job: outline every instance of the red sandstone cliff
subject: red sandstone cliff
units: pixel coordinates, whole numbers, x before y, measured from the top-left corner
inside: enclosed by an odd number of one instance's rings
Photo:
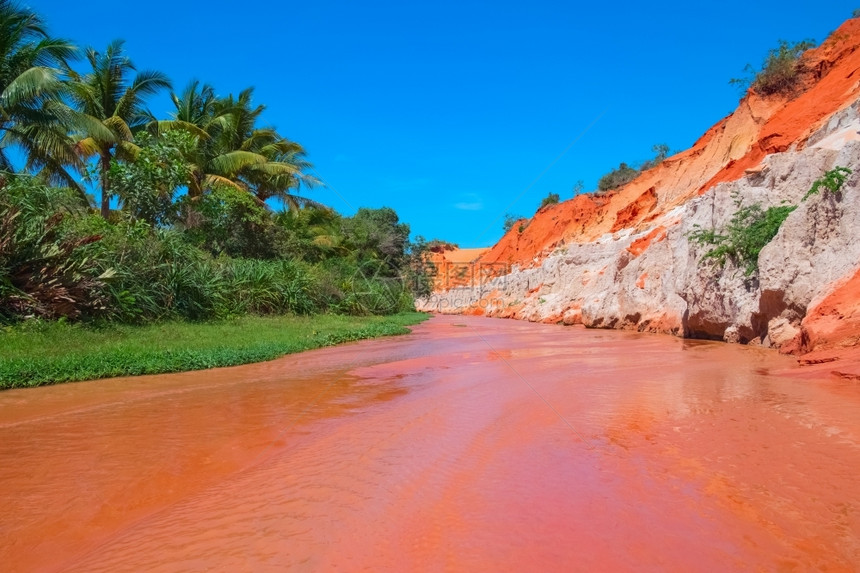
[[[759,280],[752,286],[727,272],[715,278],[704,272],[698,262],[702,255],[686,239],[693,224],[718,224],[731,216],[733,194],[768,205],[786,200],[796,204],[814,179],[837,164],[860,171],[860,18],[847,21],[819,47],[804,54],[804,70],[799,96],[764,98],[749,92],[736,111],[708,130],[691,148],[667,159],[622,188],[606,193],[588,194],[539,210],[522,230],[517,225],[487,252],[447,253],[439,261],[471,259],[498,280],[452,278],[443,271],[434,300],[419,302],[421,308],[446,312],[463,312],[601,327],[629,328],[764,344],[807,355],[806,361],[822,364],[836,356],[848,357],[860,340],[860,250],[854,247],[853,233],[860,219],[856,173],[848,182],[844,201],[829,210],[823,203],[805,202],[788,220],[774,242],[762,251]]]

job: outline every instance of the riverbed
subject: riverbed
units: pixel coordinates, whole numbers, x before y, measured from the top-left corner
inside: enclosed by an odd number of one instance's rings
[[[860,385],[837,378],[798,378],[794,359],[764,349],[656,335],[566,327],[478,317],[436,316],[407,335],[312,351],[260,364],[197,372],[88,382],[0,392],[0,571],[596,571],[856,570],[860,559]]]

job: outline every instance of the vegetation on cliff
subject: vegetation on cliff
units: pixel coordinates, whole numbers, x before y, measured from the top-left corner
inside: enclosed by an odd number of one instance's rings
[[[735,205],[737,209],[724,229],[719,230],[698,228],[688,236],[693,244],[712,247],[702,256],[701,263],[711,263],[718,268],[723,268],[730,261],[738,268],[742,269],[748,278],[758,270],[758,260],[760,251],[772,240],[787,217],[797,207],[785,204],[764,209],[759,203],[743,206],[741,198],[736,197]]]
[[[699,261],[704,264],[710,264],[721,270],[729,261],[737,268],[742,269],[747,278],[758,272],[758,261],[760,252],[776,235],[783,222],[798,207],[785,201],[780,205],[765,209],[758,203],[744,206],[741,198],[735,195],[735,204],[737,208],[726,227],[720,230],[701,228],[698,224],[688,238],[694,245],[710,247]],[[822,188],[829,194],[838,197],[845,180],[853,171],[845,167],[837,166],[815,181],[809,190],[803,197],[802,202],[819,193]]]
[[[785,95],[793,95],[799,84],[804,68],[802,55],[808,50],[816,46],[813,40],[806,40],[798,42],[788,42],[780,39],[778,46],[770,51],[758,71],[750,63],[743,70],[749,75],[745,78],[732,78],[729,83],[740,86],[744,90],[751,89],[760,94],[766,96],[778,94]]]
[[[818,194],[823,188],[826,194],[831,194],[838,197],[841,193],[841,189],[848,177],[853,171],[847,167],[838,166],[827,172],[820,178],[815,181],[809,190],[801,200],[805,201],[812,196]]]
[[[632,181],[640,174],[662,163],[668,155],[669,151],[668,145],[664,144],[657,144],[652,147],[652,151],[656,154],[653,158],[644,162],[637,168],[629,165],[623,162],[619,164],[619,167],[614,169],[599,179],[598,186],[598,191],[608,191],[622,186]]]
[[[547,196],[542,199],[540,204],[539,209],[551,205],[558,204],[560,200],[560,194],[550,192]]]

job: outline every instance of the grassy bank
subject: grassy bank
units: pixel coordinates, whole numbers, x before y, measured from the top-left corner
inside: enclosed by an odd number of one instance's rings
[[[399,315],[368,317],[325,315],[302,317],[291,316],[247,317],[226,321],[196,323],[169,322],[143,326],[109,325],[98,328],[54,322],[0,329],[0,389],[5,389],[119,376],[178,372],[251,363],[273,359],[283,355],[360,339],[408,333],[406,326],[421,322],[429,316],[419,313],[404,313]]]

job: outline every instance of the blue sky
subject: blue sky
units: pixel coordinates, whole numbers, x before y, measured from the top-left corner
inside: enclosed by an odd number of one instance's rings
[[[28,5],[45,17],[53,34],[100,48],[119,36],[138,68],[166,71],[179,91],[192,77],[213,84],[220,95],[256,86],[256,100],[269,106],[264,120],[307,148],[309,157],[330,188],[308,191],[308,195],[350,215],[358,206],[392,206],[416,235],[449,240],[463,247],[487,246],[499,238],[505,211],[529,216],[550,191],[570,199],[575,182],[583,179],[586,189],[595,189],[598,178],[621,161],[637,162],[650,158],[652,145],[666,142],[674,152],[690,146],[705,130],[736,107],[740,94],[727,80],[740,76],[746,63],[757,65],[778,40],[822,39],[851,15],[860,4],[839,0],[823,2],[721,2],[700,6],[695,2],[624,3],[506,2],[282,2],[265,0],[254,2],[151,0],[145,2],[29,0]],[[156,114],[166,116],[172,107],[164,96],[149,105]]]

